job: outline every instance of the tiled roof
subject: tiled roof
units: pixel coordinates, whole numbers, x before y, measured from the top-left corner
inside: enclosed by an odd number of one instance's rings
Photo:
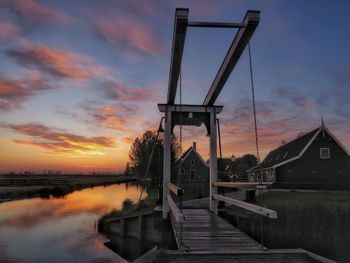
[[[271,151],[262,162],[260,167],[256,167],[256,168],[251,170],[271,167],[283,162],[296,158],[301,154],[303,150],[307,145],[322,128],[322,126],[309,132]]]

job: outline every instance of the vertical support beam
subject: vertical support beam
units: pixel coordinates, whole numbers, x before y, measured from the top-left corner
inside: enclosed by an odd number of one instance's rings
[[[212,109],[210,113],[210,187],[209,185],[210,194],[209,199],[210,197],[210,210],[216,214],[218,214],[218,212],[217,201],[213,199],[213,195],[217,195],[217,187],[214,187],[212,183],[217,182],[217,133],[216,118],[216,114],[215,109]]]
[[[169,189],[167,186],[167,183],[170,182],[171,174],[171,121],[172,123],[171,117],[171,113],[172,113],[168,108],[165,113],[165,119],[164,140],[164,144],[163,169],[163,194],[162,215],[164,220],[165,218],[166,220],[169,209],[169,205],[167,200],[167,196],[170,194]]]

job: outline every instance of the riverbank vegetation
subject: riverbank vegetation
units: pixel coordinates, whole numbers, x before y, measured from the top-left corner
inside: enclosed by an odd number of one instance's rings
[[[96,175],[35,175],[0,175],[0,201],[6,201],[34,197],[47,197],[51,196],[58,197],[63,196],[77,190],[102,185],[106,185],[124,182],[135,181],[137,178],[130,177],[111,175],[106,176]]]
[[[350,192],[278,192],[272,191],[256,198],[258,204],[277,211],[278,215],[278,219],[274,220],[268,219],[263,219],[263,234],[264,244],[270,248],[294,248],[299,247],[342,262],[350,262],[350,252],[349,248],[350,240]],[[248,232],[258,240],[260,240],[260,218],[238,210],[242,218],[248,218],[247,222],[253,218],[253,224],[245,224],[243,219],[240,223],[241,228]]]
[[[103,226],[105,222],[125,217],[128,217],[140,215],[153,212],[153,211],[157,204],[158,198],[158,191],[154,189],[149,191],[146,197],[138,202],[137,203],[133,202],[129,199],[124,200],[123,204],[121,209],[114,209],[110,212],[103,215],[98,219],[98,226],[99,232],[103,233]]]

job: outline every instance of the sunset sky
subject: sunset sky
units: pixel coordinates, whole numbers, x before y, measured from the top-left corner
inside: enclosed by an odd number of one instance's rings
[[[281,1],[275,0],[253,1],[234,0],[224,1],[197,1],[81,0],[61,1],[45,0],[0,0],[0,172],[31,170],[40,171],[49,169],[67,172],[121,171],[125,168],[131,143],[147,129],[156,129],[161,116],[157,108],[157,103],[165,103],[167,91],[175,7],[189,7],[189,21],[241,22],[248,9],[261,11],[260,23],[251,41],[259,128],[262,157],[285,140],[289,140],[320,125],[322,116],[327,126],[346,147],[350,149],[350,23],[348,19],[350,1]],[[183,103],[201,104],[236,33],[236,29],[218,29],[188,28],[182,64]],[[248,55],[246,49],[215,104],[225,106],[220,116],[224,156],[241,155],[255,152],[249,73]],[[205,127],[184,129],[184,150],[195,140],[204,159],[208,158],[208,139],[205,135]]]

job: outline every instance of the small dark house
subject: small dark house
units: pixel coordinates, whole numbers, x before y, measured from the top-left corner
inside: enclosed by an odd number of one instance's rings
[[[257,181],[259,174],[263,173],[263,181],[275,182],[274,187],[279,188],[314,189],[332,189],[337,190],[350,189],[350,156],[349,152],[333,134],[328,130],[326,126],[322,123],[321,127],[311,131],[285,144],[270,152],[260,165],[247,171],[248,175],[250,181]]]
[[[173,168],[171,181],[178,185],[180,187],[184,189],[184,195],[185,199],[205,197],[209,196],[209,169],[206,163],[197,151],[195,141],[193,144],[188,150],[186,150],[183,154],[179,160],[175,163],[175,167]]]

